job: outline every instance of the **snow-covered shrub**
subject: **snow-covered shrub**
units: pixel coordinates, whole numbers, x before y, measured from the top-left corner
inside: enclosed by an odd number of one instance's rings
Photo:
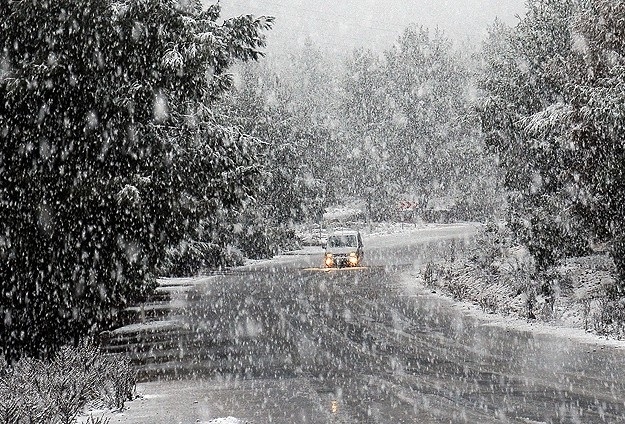
[[[469,261],[484,269],[488,269],[501,258],[503,249],[511,245],[511,233],[505,223],[501,222],[488,222],[480,231],[476,237],[475,246],[469,254]]]
[[[612,240],[611,247],[611,252],[615,265],[617,274],[620,284],[614,285],[613,295],[620,297],[625,297],[625,235],[621,234]]]
[[[134,399],[136,384],[136,374],[130,361],[116,356],[105,356],[100,358],[101,362],[102,379],[104,380],[104,385],[100,390],[100,395],[105,406],[118,409],[123,409],[125,401]]]
[[[427,287],[435,287],[437,280],[435,273],[435,266],[432,262],[428,262],[422,270],[421,273],[423,283]]]
[[[485,311],[544,321],[555,321],[602,334],[625,337],[625,306],[618,278],[618,271],[612,256],[606,253],[561,259],[555,266],[538,271],[533,257],[527,248],[513,243],[509,230],[502,226],[488,224],[476,238],[475,247],[466,255],[456,260],[437,264],[429,263],[422,270],[424,285],[445,290],[456,299],[474,302]]]
[[[595,330],[601,334],[610,334],[621,338],[625,337],[625,298],[618,298],[614,299],[604,298],[600,302],[600,309],[594,318]]]
[[[238,250],[227,247],[221,246],[215,243],[196,241],[184,241],[177,246],[168,249],[160,267],[160,274],[166,276],[189,276],[196,275],[203,270],[208,269],[220,269],[242,265],[243,263],[243,256]]]
[[[538,299],[539,294],[546,290],[539,288],[534,278],[535,268],[533,260],[527,249],[512,243],[509,229],[503,223],[491,223],[486,225],[478,235],[473,249],[456,260],[438,264],[428,264],[423,271],[423,279],[425,284],[431,287],[439,287],[447,291],[456,299],[472,301],[479,305],[484,312],[495,313],[513,314],[530,318],[535,316],[538,305],[543,306],[542,298]]]
[[[450,269],[447,274],[446,279],[447,280],[446,287],[452,296],[457,299],[465,299],[469,297],[473,280],[471,273],[464,269]]]
[[[287,227],[259,227],[253,226],[248,228],[246,236],[241,238],[239,242],[239,246],[245,255],[254,259],[270,258],[284,250],[291,250],[300,247],[300,240],[295,233],[295,230]]]
[[[554,290],[557,303],[555,309],[559,319],[563,319],[588,331],[604,334],[622,335],[622,314],[619,310],[618,296],[612,294],[618,286],[615,276],[615,263],[608,254],[597,254],[588,256],[566,259],[545,275],[552,280],[551,286]]]
[[[625,337],[625,299],[622,292],[622,283],[616,278],[612,278],[608,280],[604,278],[601,288],[601,296],[597,298],[598,307],[595,307],[591,314],[592,323],[595,331],[601,334],[609,334],[621,338]],[[620,273],[620,270],[614,269],[614,273]]]
[[[0,423],[23,424],[69,424],[74,423],[78,414],[87,406],[122,408],[126,400],[132,400],[135,392],[136,374],[127,358],[101,354],[97,348],[88,343],[82,343],[78,348],[62,347],[49,362],[25,357],[9,367],[5,362],[0,370]],[[103,420],[91,419],[95,423]]]
[[[91,416],[90,414],[85,422],[85,424],[110,424],[110,419],[108,418],[101,417],[97,417],[91,414]]]

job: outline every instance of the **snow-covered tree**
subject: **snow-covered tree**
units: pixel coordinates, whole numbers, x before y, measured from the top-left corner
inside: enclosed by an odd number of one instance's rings
[[[498,155],[507,175],[506,184],[511,191],[512,221],[516,233],[537,257],[539,266],[545,268],[563,256],[585,252],[592,241],[610,241],[613,256],[623,279],[625,266],[621,259],[625,252],[623,240],[625,187],[623,169],[625,157],[623,144],[625,119],[623,81],[625,34],[622,23],[625,18],[625,8],[621,2],[608,0],[568,1],[535,0],[528,3],[528,13],[515,29],[498,28],[492,35],[486,51],[485,75],[482,86],[486,94],[482,106],[481,116],[488,143]]]
[[[574,151],[575,160],[573,169],[578,189],[578,210],[584,221],[592,229],[594,238],[610,242],[612,256],[618,268],[621,282],[619,296],[625,296],[625,112],[625,3],[614,0],[591,0],[583,3],[582,10],[573,18],[571,46],[576,54],[571,64],[570,99],[570,114],[562,124],[568,129],[569,149]]]
[[[464,210],[463,218],[471,216],[477,204],[488,204],[493,197],[492,185],[476,183],[480,180],[493,181],[492,167],[485,160],[482,140],[471,112],[471,83],[470,66],[457,53],[448,39],[440,32],[431,32],[424,28],[408,27],[395,44],[380,57],[365,51],[357,52],[348,63],[344,87],[344,114],[349,124],[350,144],[357,155],[353,164],[361,168],[362,180],[355,188],[361,190],[363,196],[373,196],[372,207],[389,213],[402,195],[421,202],[424,208],[430,199],[446,197]]]
[[[310,42],[300,51],[293,53],[288,64],[278,68],[263,64],[248,64],[240,69],[240,84],[223,103],[226,113],[235,117],[245,132],[261,140],[261,161],[263,168],[263,183],[255,194],[255,201],[246,217],[249,225],[253,222],[263,230],[269,226],[286,228],[290,223],[317,221],[323,212],[323,207],[333,187],[332,176],[336,168],[335,137],[332,122],[338,119],[332,105],[337,96],[332,88],[332,81],[322,55]]]
[[[233,222],[240,230],[240,236],[232,242],[242,249],[245,254],[251,257],[270,257],[282,248],[292,245],[295,241],[292,224],[306,222],[318,216],[322,207],[318,203],[319,185],[312,175],[306,159],[310,135],[310,126],[301,120],[296,105],[291,103],[297,96],[270,67],[251,64],[240,69],[240,84],[222,104],[223,112],[239,124],[244,131],[257,139],[259,144],[259,163],[262,168],[259,184],[253,194],[253,199],[241,214],[235,217]]]
[[[51,2],[23,1],[3,2],[0,17],[0,49],[2,68],[0,75],[0,257],[0,347],[9,358],[25,353],[45,355],[60,345],[101,328],[115,319],[118,310],[151,287],[153,272],[167,245],[176,243],[200,220],[220,208],[236,205],[250,192],[256,178],[255,147],[238,129],[218,124],[211,111],[213,103],[233,84],[227,69],[236,60],[258,59],[264,42],[262,32],[270,27],[271,19],[244,16],[220,22],[218,5],[203,9],[199,1],[153,0],[62,0]]]
[[[575,7],[574,1],[537,1],[528,3],[528,14],[514,30],[496,23],[485,48],[485,73],[480,85],[485,94],[480,107],[481,120],[487,143],[492,148],[505,172],[505,184],[509,191],[510,216],[508,221],[518,237],[535,256],[539,269],[545,269],[563,256],[581,253],[586,247],[579,223],[572,213],[572,194],[565,173],[571,164],[572,156],[561,149],[561,135],[558,131],[545,132],[539,129],[545,122],[546,113],[567,114],[564,97],[567,81],[565,74],[571,53],[570,38],[570,20]]]
[[[342,95],[345,139],[338,156],[345,174],[358,176],[352,182],[341,189],[351,195],[362,197],[367,205],[367,215],[370,219],[379,220],[387,217],[394,212],[401,189],[400,183],[394,180],[393,174],[396,170],[391,164],[388,141],[388,129],[392,124],[386,100],[387,77],[384,73],[384,60],[371,51],[361,49],[354,52],[346,64]]]

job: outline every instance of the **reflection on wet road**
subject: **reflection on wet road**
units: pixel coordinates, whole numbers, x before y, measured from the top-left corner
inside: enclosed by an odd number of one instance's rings
[[[487,325],[450,307],[449,303],[415,287],[404,275],[419,267],[423,261],[449,249],[448,243],[434,242],[415,247],[409,254],[392,255],[400,260],[384,267],[380,252],[371,252],[368,268],[322,271],[308,263],[261,268],[208,279],[194,290],[170,318],[170,325],[153,332],[132,333],[111,340],[110,350],[131,350],[143,379],[231,377],[242,380],[291,380],[299,384],[313,402],[327,406],[328,416],[322,416],[311,410],[306,422],[386,423],[467,422],[584,423],[625,421],[625,372],[623,351],[615,348],[596,349],[566,340]]]

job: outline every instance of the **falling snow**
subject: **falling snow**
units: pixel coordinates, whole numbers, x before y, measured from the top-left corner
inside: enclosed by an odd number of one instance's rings
[[[349,0],[330,7],[319,2],[208,2],[196,0],[26,0],[1,3],[0,17],[0,423],[200,422],[214,424],[364,422],[624,422],[625,252],[625,6],[616,0],[469,2],[414,2],[409,10],[395,1]],[[359,242],[334,247],[334,240],[347,233]]]

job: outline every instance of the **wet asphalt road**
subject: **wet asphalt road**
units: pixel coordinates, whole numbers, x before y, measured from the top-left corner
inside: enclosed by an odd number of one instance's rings
[[[321,257],[304,256],[276,265],[259,266],[198,282],[185,298],[174,299],[169,324],[154,332],[132,333],[112,339],[110,350],[131,352],[143,381],[184,380],[190,385],[212,381],[247,387],[247,397],[231,398],[219,409],[221,416],[230,415],[249,422],[380,423],[478,422],[561,423],[625,422],[625,353],[622,349],[595,347],[566,339],[488,325],[416,285],[407,275],[413,274],[427,261],[443,257],[471,242],[470,231],[442,231],[415,235],[412,245],[370,247],[366,252],[366,268],[325,271],[320,269]],[[288,383],[288,389],[277,402],[268,388],[279,382]],[[281,403],[285,410],[275,411]]]

